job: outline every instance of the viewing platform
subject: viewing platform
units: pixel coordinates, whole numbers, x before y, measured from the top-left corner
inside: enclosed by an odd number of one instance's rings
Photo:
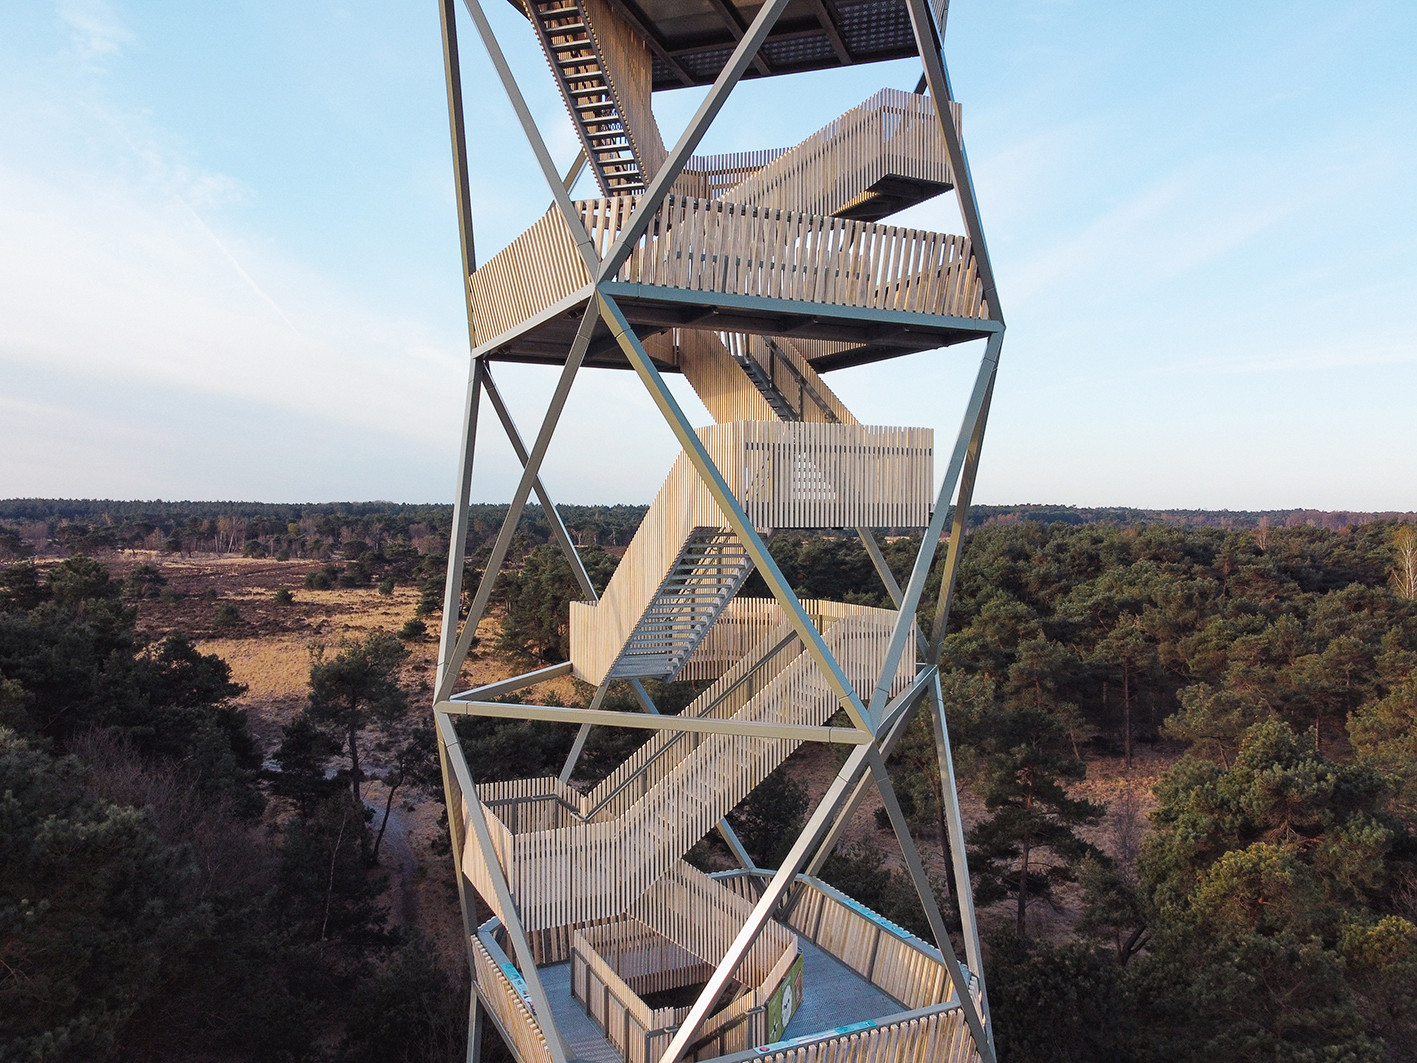
[[[828,365],[812,359],[819,368],[836,368],[979,338],[995,332],[967,238],[889,225],[732,202],[668,196],[612,283],[605,285],[637,332],[654,333],[677,327],[776,335],[836,341]],[[478,353],[502,360],[562,364],[590,295],[591,278],[560,215],[553,209],[469,277],[470,297]],[[601,256],[629,219],[638,196],[580,201],[575,206]],[[603,322],[592,336],[586,365],[629,368]]]
[[[760,1060],[811,1063],[843,1057],[888,1059],[893,1063],[963,1063],[973,1056],[959,1002],[942,959],[934,948],[819,880],[800,875],[779,919],[769,922],[761,955],[743,965],[746,979],[763,978],[758,986],[740,985],[708,1022],[687,1059],[745,1063]],[[586,938],[613,939],[624,934],[602,926],[537,935],[538,967],[556,1021],[574,1058],[599,1063],[653,1063],[687,1009],[649,1006],[602,957],[587,958]],[[507,955],[496,919],[481,927],[472,940],[477,969],[494,1021],[524,1063],[548,1063],[551,1055],[524,981]],[[755,899],[767,872],[726,872],[697,878],[746,905]],[[676,969],[690,975],[704,964],[692,949],[641,929],[631,936],[640,943],[658,939],[660,951],[673,951]],[[976,980],[967,973],[973,998],[980,998]],[[634,959],[618,965],[632,972]]]

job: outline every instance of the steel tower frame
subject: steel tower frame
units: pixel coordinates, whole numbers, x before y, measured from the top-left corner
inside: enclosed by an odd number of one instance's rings
[[[735,40],[707,95],[678,141],[655,156],[623,146],[595,161],[585,147],[567,174],[559,173],[479,0],[462,0],[552,194],[549,222],[583,272],[565,298],[491,339],[478,326],[474,281],[478,272],[470,194],[455,0],[439,0],[462,261],[472,350],[437,665],[434,708],[463,922],[474,979],[469,1011],[469,1060],[475,1060],[492,990],[478,978],[476,897],[493,910],[518,986],[552,1063],[577,1058],[557,1023],[538,965],[538,929],[527,929],[505,839],[494,838],[484,799],[462,753],[453,717],[506,717],[579,726],[576,743],[558,781],[568,782],[591,726],[645,728],[653,736],[721,736],[734,741],[788,740],[846,744],[850,753],[778,870],[757,869],[725,820],[717,828],[742,866],[758,876],[750,910],[661,1054],[658,1063],[673,1063],[691,1054],[697,1036],[765,927],[795,902],[794,887],[819,871],[873,782],[877,786],[947,975],[955,1003],[968,1033],[966,1058],[995,1060],[982,963],[938,667],[1004,334],[1003,320],[961,136],[951,116],[954,100],[942,47],[945,9],[932,10],[924,0],[895,0],[905,11],[923,74],[917,95],[928,89],[965,230],[966,264],[977,282],[977,313],[943,313],[660,285],[648,310],[642,305],[646,286],[627,274],[652,239],[664,236],[668,208],[700,142],[740,78],[775,73],[764,47],[791,0],[766,0],[749,22],[726,0],[713,0]],[[637,675],[625,675],[644,712],[613,712],[599,708],[613,675],[600,675],[590,708],[507,704],[505,695],[582,669],[572,661],[460,692],[457,681],[525,507],[534,493],[588,603],[597,602],[597,592],[539,474],[571,388],[582,367],[618,356],[635,372],[681,446],[691,472],[684,490],[705,491],[722,516],[722,525],[763,578],[787,628],[849,721],[847,726],[703,715],[661,715]],[[747,323],[795,316],[825,340],[834,334],[910,337],[918,350],[966,340],[984,341],[977,373],[907,581],[898,586],[868,525],[857,529],[895,606],[873,684],[854,681],[807,604],[799,599],[769,552],[761,528],[712,445],[690,425],[647,344],[667,327],[705,328],[716,312]],[[886,769],[887,759],[918,712],[927,712],[933,729],[965,956],[962,966]],[[467,611],[461,610],[475,444],[485,399],[522,467],[519,482]],[[495,382],[491,362],[510,355],[507,336],[545,325],[554,317],[562,323],[558,332],[560,376],[529,447],[511,417]],[[588,163],[601,181],[631,182],[618,227],[597,230],[569,190]],[[606,0],[625,25],[642,33],[659,71],[667,67],[682,84],[703,79],[634,4]],[[913,626],[948,519],[951,526],[928,638]],[[820,24],[838,56],[850,56],[835,3],[813,0]],[[525,13],[549,34],[572,24],[545,5],[530,3]],[[499,1030],[523,1063],[531,1063],[527,1042],[492,1010]],[[594,122],[580,127],[588,148],[600,143]]]

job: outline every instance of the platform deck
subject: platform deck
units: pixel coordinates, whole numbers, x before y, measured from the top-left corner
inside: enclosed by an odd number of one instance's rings
[[[906,1010],[904,1006],[874,986],[819,947],[806,941],[800,941],[804,959],[803,982],[804,999],[788,1026],[784,1037],[793,1038]],[[570,964],[562,963],[539,968],[558,1025],[566,1037],[571,1054],[585,1063],[621,1063],[622,1057],[570,993]]]

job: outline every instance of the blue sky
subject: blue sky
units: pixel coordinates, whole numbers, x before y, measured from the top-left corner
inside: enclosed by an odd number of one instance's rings
[[[467,360],[436,7],[432,1],[174,4],[125,0],[13,0],[0,6],[0,496],[448,500],[451,496]],[[955,0],[946,47],[1009,329],[976,498],[981,501],[1223,508],[1417,509],[1417,4],[1032,2]],[[631,373],[583,373],[546,466],[547,485],[561,502],[648,501],[672,460],[674,444]],[[484,260],[545,210],[549,198],[467,19],[461,23],[479,255]],[[882,86],[913,87],[919,66],[901,62],[740,85],[704,150],[790,145]],[[833,375],[832,383],[865,422],[934,426],[941,444],[952,438],[974,355],[958,348]],[[485,0],[558,160],[569,162],[576,144],[528,28],[502,0]],[[506,366],[499,377],[526,434],[532,435],[555,371]],[[474,494],[504,499],[515,479],[509,450],[485,432]],[[701,93],[686,89],[655,101],[667,138],[680,130]],[[908,212],[910,224],[959,232],[953,206],[943,199]],[[693,417],[708,417],[681,386]]]

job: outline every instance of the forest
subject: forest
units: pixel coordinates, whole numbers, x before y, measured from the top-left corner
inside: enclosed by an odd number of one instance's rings
[[[1417,530],[1410,521],[1312,513],[1192,514],[976,507],[940,665],[968,822],[969,863],[987,931],[988,988],[1002,1060],[1417,1060]],[[228,665],[179,630],[154,635],[138,619],[164,593],[163,559],[225,554],[305,564],[296,587],[416,586],[420,616],[437,614],[448,525],[446,506],[0,502],[0,1060],[448,1060],[462,1058],[467,978],[421,930],[391,921],[378,813],[365,791],[371,777],[441,798],[424,705],[407,673],[408,635],[376,631],[311,650],[306,701],[267,748],[255,742]],[[496,592],[497,654],[511,668],[565,657],[566,602],[578,592],[541,512],[531,509]],[[863,547],[847,535],[776,535],[769,548],[801,596],[888,603]],[[480,722],[463,733],[474,774],[484,779],[557,770],[572,736],[554,725]],[[912,930],[924,920],[882,834],[842,846],[823,876]],[[795,759],[732,815],[755,858],[775,860],[809,803]],[[938,774],[924,728],[905,738],[889,766],[922,849],[943,855]],[[597,584],[609,579],[642,507],[566,507],[562,512]],[[580,769],[589,783],[628,753],[622,739],[597,731]],[[468,556],[485,556],[504,509],[487,505],[474,513]],[[919,540],[886,534],[882,551],[902,577]],[[662,708],[682,708],[695,690],[673,683],[655,692]],[[1124,784],[1110,799],[1089,783],[1101,771]],[[693,855],[710,867],[723,858],[707,839]]]

